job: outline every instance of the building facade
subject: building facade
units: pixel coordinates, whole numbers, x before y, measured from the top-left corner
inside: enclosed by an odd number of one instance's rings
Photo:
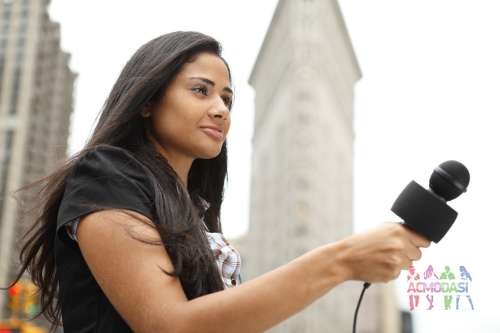
[[[233,241],[242,254],[242,276],[245,281],[272,270],[321,245],[339,240],[353,233],[353,147],[355,136],[353,122],[354,85],[362,76],[337,0],[279,0],[250,77],[249,82],[255,90],[255,115],[253,136],[250,222],[248,235]],[[363,283],[350,281],[340,285],[299,313],[273,328],[272,332],[302,333],[309,332],[351,332],[354,313]],[[396,304],[396,295],[391,285],[374,284],[366,291],[358,317],[357,332],[400,332],[400,314]]]
[[[61,50],[60,41],[60,25],[51,20],[48,14],[49,0],[0,0],[0,286],[4,287],[10,284],[19,268],[19,239],[32,221],[26,216],[21,216],[20,208],[31,202],[37,191],[13,193],[18,189],[50,173],[60,163],[66,159],[70,120],[73,109],[73,87],[77,76],[69,67],[70,54]],[[0,319],[8,316],[6,305],[6,292],[2,291],[0,295]]]

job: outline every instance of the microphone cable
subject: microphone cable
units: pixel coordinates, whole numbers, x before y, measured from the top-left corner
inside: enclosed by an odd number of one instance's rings
[[[359,298],[355,312],[354,316],[353,325],[353,333],[356,333],[356,324],[358,311],[364,294],[367,288],[370,287],[371,283],[367,282],[364,282],[362,291]]]

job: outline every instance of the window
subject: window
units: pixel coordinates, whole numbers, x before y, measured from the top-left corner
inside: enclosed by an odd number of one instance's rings
[[[0,226],[2,222],[2,216],[1,212],[3,212],[3,205],[5,201],[5,192],[7,184],[8,179],[9,165],[11,153],[13,142],[14,131],[11,129],[7,129],[5,136],[6,136],[4,150],[4,154],[3,158],[0,178]]]
[[[12,115],[17,113],[17,105],[19,93],[21,77],[21,68],[16,66],[14,74],[13,86],[11,94],[10,109],[8,113]]]
[[[17,45],[18,49],[22,49],[25,43],[25,39],[24,36],[20,36],[17,41]]]

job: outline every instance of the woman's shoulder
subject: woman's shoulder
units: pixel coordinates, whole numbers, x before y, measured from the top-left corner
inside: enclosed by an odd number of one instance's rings
[[[83,153],[65,183],[65,189],[60,204],[58,214],[58,228],[63,225],[93,211],[106,208],[129,209],[141,213],[150,219],[154,219],[154,201],[155,193],[152,178],[147,175],[148,169],[129,152],[123,148],[107,145],[100,145],[87,150]]]
[[[78,160],[70,177],[71,181],[84,182],[106,189],[115,185],[124,185],[127,183],[131,183],[139,185],[148,192],[153,191],[152,182],[153,176],[149,169],[130,151],[124,148],[107,144],[100,144],[83,152]]]
[[[81,153],[75,165],[72,174],[74,176],[85,174],[93,176],[113,176],[130,177],[138,181],[149,183],[150,175],[149,169],[130,151],[124,148],[107,144],[100,144]]]
[[[114,146],[109,144],[99,144],[89,149],[87,149],[81,156],[80,162],[81,161],[92,159],[98,160],[102,162],[107,162],[111,161],[119,163],[120,162],[125,162],[132,163],[143,166],[141,162],[136,158],[132,152],[124,148],[118,146]]]

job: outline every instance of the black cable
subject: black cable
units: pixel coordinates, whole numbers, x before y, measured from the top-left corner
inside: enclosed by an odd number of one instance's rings
[[[371,284],[372,283],[365,282],[363,286],[363,289],[360,295],[355,312],[353,324],[353,333],[356,333],[356,326],[357,316],[361,301],[363,297],[365,291]]]

